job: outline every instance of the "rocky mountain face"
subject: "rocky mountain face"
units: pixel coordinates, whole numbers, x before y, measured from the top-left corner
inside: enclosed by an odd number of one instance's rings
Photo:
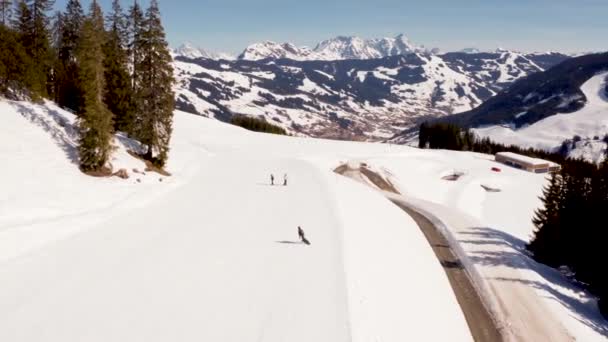
[[[337,38],[320,44],[313,50],[303,50],[292,45],[284,46],[266,45],[266,50],[256,49],[246,56],[242,55],[236,60],[221,60],[191,55],[176,55],[175,60],[177,107],[182,110],[226,121],[236,114],[259,116],[286,129],[291,133],[317,137],[365,140],[383,140],[415,125],[425,118],[434,118],[471,110],[520,79],[546,69],[569,58],[563,54],[527,54],[505,51],[490,53],[463,52],[439,54],[408,44],[404,36],[361,45],[354,40]],[[316,60],[300,60],[307,55]],[[321,53],[330,60],[318,59]],[[375,59],[376,53],[387,56]]]

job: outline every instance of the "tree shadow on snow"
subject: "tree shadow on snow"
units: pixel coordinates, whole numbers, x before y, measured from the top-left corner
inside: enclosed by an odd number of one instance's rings
[[[77,165],[79,164],[78,141],[78,132],[75,126],[70,121],[70,119],[58,111],[47,108],[42,106],[30,107],[17,102],[12,102],[11,105],[15,107],[22,116],[43,129],[49,134],[54,141],[62,150],[71,162]]]
[[[525,247],[526,242],[505,232],[490,228],[470,228],[469,232],[459,233],[461,244],[469,244],[492,247],[493,250],[472,252],[468,256],[473,263],[484,266],[504,266],[516,269],[533,271],[542,277],[547,283],[533,280],[512,278],[493,278],[499,281],[518,282],[542,291],[548,297],[558,302],[572,312],[576,312],[579,317],[575,318],[601,335],[608,337],[608,322],[600,315],[597,303],[592,296],[585,293],[582,300],[560,292],[555,289],[566,284],[575,291],[580,293],[583,291],[579,286],[555,269],[534,261]]]
[[[144,153],[144,150],[140,142],[131,138],[129,138],[127,134],[122,132],[117,132],[115,135],[116,140],[122,144],[127,150],[140,154]]]

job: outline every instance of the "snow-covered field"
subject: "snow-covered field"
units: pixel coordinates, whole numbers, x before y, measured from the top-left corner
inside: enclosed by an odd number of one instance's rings
[[[494,126],[474,130],[480,137],[488,137],[497,142],[541,149],[552,150],[559,148],[565,140],[578,136],[583,139],[572,152],[572,157],[583,157],[589,160],[597,162],[603,159],[606,151],[606,143],[601,140],[608,134],[608,97],[605,91],[608,80],[608,72],[604,72],[593,77],[580,87],[587,99],[586,106],[577,112],[568,114],[558,114],[547,118],[526,127],[515,130],[508,127]]]
[[[442,151],[424,151],[402,146],[331,141],[256,134],[209,119],[177,112],[169,167],[171,178],[144,171],[144,164],[125,153],[132,142],[122,136],[118,141],[114,169],[127,168],[132,178],[90,178],[76,170],[74,117],[50,104],[38,105],[0,101],[0,162],[2,166],[0,209],[0,341],[412,341],[471,341],[470,332],[441,266],[415,222],[377,191],[331,172],[345,161],[365,161],[391,177],[407,198],[440,218],[467,258],[466,262],[502,322],[512,322],[503,328],[525,341],[575,338],[582,341],[607,340],[607,323],[599,318],[594,301],[555,272],[529,261],[520,250],[533,229],[530,223],[545,177],[505,168],[499,175],[489,170],[495,163],[483,155]],[[302,226],[312,246],[297,244],[297,226]],[[284,172],[288,174],[289,186],[269,186],[271,172],[281,183]],[[456,183],[440,179],[456,170],[465,174]],[[502,189],[501,193],[486,193],[481,184]]]

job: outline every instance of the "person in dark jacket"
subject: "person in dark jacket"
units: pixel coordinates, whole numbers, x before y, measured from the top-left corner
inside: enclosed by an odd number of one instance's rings
[[[305,234],[303,230],[299,225],[298,227],[298,235],[302,243],[309,245],[310,245],[310,242],[306,239]]]
[[[270,176],[271,181],[271,185],[274,185],[274,176],[272,173]]]

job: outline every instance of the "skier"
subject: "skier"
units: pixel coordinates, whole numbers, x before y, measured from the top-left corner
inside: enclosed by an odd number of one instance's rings
[[[270,176],[271,181],[271,185],[274,185],[274,176],[272,173]]]
[[[306,239],[305,234],[301,227],[299,225],[298,228],[298,235],[302,243],[306,243],[304,244],[310,245],[310,242]]]
[[[287,175],[285,172],[284,177],[284,181],[283,185],[286,186],[287,186]]]

